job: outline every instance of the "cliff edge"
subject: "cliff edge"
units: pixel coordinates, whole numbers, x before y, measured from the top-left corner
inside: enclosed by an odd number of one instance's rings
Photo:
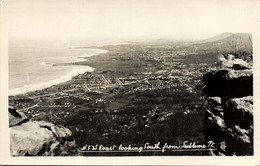
[[[205,95],[204,106],[205,113],[204,130],[206,142],[211,140],[215,142],[215,150],[210,151],[210,155],[224,155],[231,156],[235,155],[240,156],[249,155],[253,155],[253,73],[252,68],[240,69],[242,68],[237,68],[237,64],[232,66],[223,68],[206,73],[203,78],[203,81],[205,85],[203,89],[203,95]]]

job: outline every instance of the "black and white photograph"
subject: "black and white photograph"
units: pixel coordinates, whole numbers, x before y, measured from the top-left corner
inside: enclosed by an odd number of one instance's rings
[[[71,158],[79,157],[84,160],[96,157],[109,159],[115,157],[123,160],[128,157],[136,158],[145,157],[182,157],[183,163],[191,157],[209,157],[254,158],[256,154],[255,113],[255,73],[257,55],[254,48],[257,37],[256,29],[260,20],[256,20],[260,5],[255,1],[217,1],[139,0],[62,0],[11,0],[2,2],[2,7],[6,9],[7,31],[6,82],[5,92],[1,94],[5,107],[1,107],[1,112],[6,112],[1,118],[8,123],[5,129],[8,151],[5,155],[13,160],[26,158],[27,162],[32,158],[56,157]]]

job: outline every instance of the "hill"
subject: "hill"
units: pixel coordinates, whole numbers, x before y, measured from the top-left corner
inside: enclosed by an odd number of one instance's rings
[[[195,41],[194,44],[199,44],[204,43],[213,42],[224,39],[232,35],[233,35],[233,33],[227,32],[223,33],[222,33],[213,37],[207,39]]]
[[[184,47],[183,49],[186,53],[190,54],[186,56],[188,63],[212,63],[217,61],[217,56],[220,54],[225,54],[223,55],[231,54],[235,55],[236,58],[240,58],[249,62],[253,60],[252,53],[253,49],[252,42],[252,35],[248,33],[238,33],[228,36],[227,34],[221,34],[213,38],[207,39],[203,41],[210,41],[212,42],[198,43],[194,43]],[[228,37],[224,38],[223,38],[219,40],[215,40],[218,38],[224,37],[225,35]]]

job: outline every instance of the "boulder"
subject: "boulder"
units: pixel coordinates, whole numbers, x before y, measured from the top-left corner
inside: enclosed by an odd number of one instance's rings
[[[52,123],[43,121],[34,121],[28,120],[26,116],[23,113],[19,112],[12,108],[9,108],[9,116],[10,120],[9,124],[10,134],[10,151],[12,156],[73,156],[78,154],[75,141],[72,137],[72,133],[69,129],[62,126],[57,126]]]
[[[47,129],[42,127],[36,123],[35,123],[31,121],[28,122],[18,126],[12,127],[10,130],[11,155],[16,156],[34,156],[41,155],[48,150],[52,143],[56,141],[51,131]]]
[[[211,128],[212,126],[215,130],[216,132],[216,130],[219,131],[224,131],[226,130],[226,126],[224,120],[225,119],[220,118],[222,117],[216,116],[213,114],[212,113],[211,117],[209,117],[207,118],[208,122],[206,122],[211,124]]]
[[[227,103],[227,107],[225,111],[225,121],[229,122],[226,124],[231,127],[235,126],[236,125],[240,126],[240,127],[248,130],[253,123],[253,97],[251,96],[246,96],[246,97],[230,99]]]
[[[229,134],[233,136],[231,137],[233,137],[238,141],[242,141],[244,143],[250,144],[251,142],[249,135],[250,134],[250,130],[242,129],[238,126],[236,125],[235,124],[234,128],[230,129],[232,128],[227,129],[229,130]]]
[[[34,122],[38,124],[42,127],[44,127],[50,130],[51,130],[54,135],[59,141],[63,141],[63,140],[68,138],[72,136],[72,132],[69,129],[62,126],[61,125],[57,126],[52,123],[43,121],[36,121]]]
[[[204,101],[204,105],[203,103],[205,111],[213,114],[222,118],[223,118],[223,110],[221,104],[221,98],[219,97],[209,97]]]
[[[250,69],[251,67],[247,62],[241,59],[234,59],[233,62],[233,67],[232,68],[236,70],[239,70]]]
[[[219,55],[218,58],[218,68],[232,68],[236,70],[241,70],[248,69],[252,68],[252,66],[242,59],[234,58],[235,56],[231,54],[228,54],[227,56],[227,60],[224,56],[225,55]]]
[[[232,110],[238,111],[242,114],[244,115],[244,114],[248,113],[252,115],[253,117],[253,96],[245,96],[247,97],[237,98],[231,99],[227,102],[229,110],[230,109],[234,109]]]
[[[223,142],[225,137],[226,126],[223,115],[223,110],[221,106],[221,98],[219,97],[210,97],[206,98],[203,105],[204,105],[205,115],[204,126],[204,130],[206,142],[208,141],[212,141],[217,144],[214,146],[218,149],[217,151],[215,150],[210,153],[210,155],[222,155],[223,153],[223,148],[220,143],[221,142]]]
[[[239,155],[237,156],[244,155],[253,154],[253,130],[252,128],[248,129],[243,129],[237,125],[233,126],[235,127],[229,128],[228,127],[227,136],[227,141],[228,139],[226,150],[227,155]]]
[[[226,80],[237,79],[235,78],[245,77],[249,77],[253,75],[253,73],[252,69],[247,69],[249,70],[230,70],[229,73],[225,76]]]
[[[253,74],[252,70],[242,70],[222,69],[224,70],[213,71],[208,73],[204,75],[203,80],[203,81],[205,85],[203,89],[203,95],[210,96],[217,96],[223,98],[229,99],[232,98],[236,98],[246,96],[253,95]],[[247,87],[245,88],[240,88],[242,87]]]

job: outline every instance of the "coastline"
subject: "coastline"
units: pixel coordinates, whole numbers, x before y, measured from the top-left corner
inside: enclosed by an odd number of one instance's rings
[[[95,69],[89,66],[78,66],[74,65],[72,71],[70,72],[66,75],[55,79],[47,82],[44,82],[36,84],[32,84],[24,86],[20,88],[16,88],[11,90],[9,90],[9,96],[21,95],[26,93],[38,90],[41,90],[50,87],[50,86],[55,85],[68,81],[73,77],[80,74],[87,72],[91,72]]]
[[[88,49],[97,50],[97,52],[90,54],[85,54],[82,56],[77,57],[76,60],[77,61],[69,62],[68,64],[80,62],[86,61],[86,58],[101,54],[105,54],[109,51],[104,49],[102,49],[90,48]]]
[[[53,67],[57,65],[67,65],[72,66],[72,70],[68,73],[65,75],[60,77],[53,80],[48,81],[35,84],[31,84],[27,85],[21,87],[8,90],[8,95],[11,96],[22,95],[31,92],[44,89],[52,86],[55,85],[66,82],[72,79],[73,77],[86,72],[92,72],[96,69],[95,68],[85,65],[75,65],[75,63],[86,61],[86,58],[97,55],[102,54],[104,54],[108,52],[108,51],[104,49],[88,48],[96,51],[95,53],[87,54],[82,55],[75,58],[75,61],[73,61],[65,63],[57,63],[52,65]]]

